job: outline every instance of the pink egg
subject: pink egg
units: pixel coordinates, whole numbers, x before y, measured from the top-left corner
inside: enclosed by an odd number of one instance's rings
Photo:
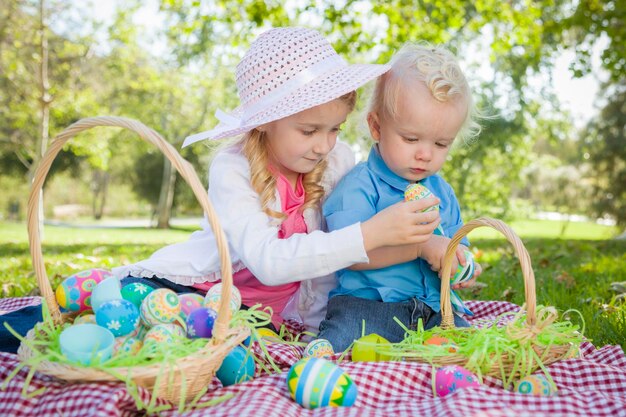
[[[61,307],[74,312],[82,312],[92,309],[91,302],[91,297],[93,290],[97,284],[107,278],[112,277],[112,272],[102,269],[91,269],[79,272],[64,279],[58,287],[55,292],[56,299]]]
[[[202,295],[195,293],[184,293],[178,295],[180,303],[180,314],[184,321],[186,321],[190,313],[195,310],[203,306],[204,301],[204,297]]]
[[[437,369],[435,377],[435,389],[437,396],[442,397],[457,391],[457,390],[469,387],[476,387],[480,386],[478,379],[475,375],[463,367],[455,365],[447,366]]]

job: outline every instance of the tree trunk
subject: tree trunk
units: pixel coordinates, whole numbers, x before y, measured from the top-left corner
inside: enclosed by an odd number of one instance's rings
[[[157,229],[166,229],[170,227],[169,222],[171,216],[171,212],[173,204],[174,193],[175,189],[176,173],[167,157],[164,157],[164,167],[162,180],[157,211]]]
[[[52,98],[49,92],[50,88],[48,74],[48,53],[47,24],[45,14],[46,5],[44,0],[39,0],[39,30],[40,52],[39,80],[40,84],[40,133],[37,138],[35,156],[29,171],[29,180],[32,182],[35,170],[39,164],[39,162],[46,151],[49,138],[49,122],[50,106]],[[44,219],[43,204],[43,189],[40,193],[39,212],[39,225],[40,233],[43,237],[43,223]]]

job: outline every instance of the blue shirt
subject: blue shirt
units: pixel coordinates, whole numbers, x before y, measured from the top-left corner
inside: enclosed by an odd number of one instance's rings
[[[380,211],[391,205],[404,200],[404,190],[410,182],[394,173],[386,166],[375,144],[371,149],[367,162],[361,162],[350,171],[338,184],[323,205],[323,211],[329,230],[336,230],[355,223],[366,221]],[[437,313],[440,309],[440,279],[425,260],[419,258],[411,261],[379,269],[358,271],[344,269],[337,272],[338,287],[330,292],[330,297],[338,295],[348,295],[387,302],[405,301],[415,297],[428,305]],[[458,202],[450,185],[440,175],[432,175],[419,182],[440,199],[440,208],[441,224],[446,236],[450,237],[463,225]],[[469,245],[466,239],[462,244]]]

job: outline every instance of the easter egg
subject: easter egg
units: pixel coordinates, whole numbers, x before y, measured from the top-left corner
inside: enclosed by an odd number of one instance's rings
[[[119,280],[113,276],[109,278],[105,279],[96,285],[96,286],[93,290],[91,301],[94,312],[104,303],[108,301],[114,300],[118,300],[122,299],[121,290],[121,285]]]
[[[113,356],[120,354],[135,354],[139,352],[143,345],[143,343],[141,339],[135,336],[126,335],[128,336],[116,337],[113,348]]]
[[[139,311],[135,305],[127,300],[120,299],[105,302],[100,306],[96,312],[96,323],[101,326],[106,328],[110,331],[117,337],[126,335],[136,330],[139,325]]]
[[[478,379],[475,375],[463,367],[455,365],[450,365],[437,369],[435,377],[435,389],[437,396],[443,397],[457,391],[457,390],[469,387],[476,387],[480,386]]]
[[[141,308],[141,304],[147,295],[155,289],[146,284],[138,282],[134,282],[127,285],[121,288],[121,294],[122,298],[131,302],[137,306],[137,308]]]
[[[217,377],[224,386],[228,386],[253,379],[255,372],[255,364],[254,359],[250,353],[247,350],[240,346],[236,346],[224,359],[220,367],[216,373]]]
[[[113,276],[111,272],[103,269],[91,269],[79,272],[64,279],[55,291],[55,296],[59,306],[68,310],[75,312],[80,312],[92,309],[92,293],[95,287],[102,281]]]
[[[82,324],[86,323],[97,324],[96,319],[94,314],[84,314],[79,316],[74,320],[74,324]]]
[[[61,352],[69,361],[79,363],[83,365],[90,365],[106,361],[111,357],[114,343],[114,336],[109,330],[95,324],[86,323],[84,324],[75,324],[68,327],[62,331],[59,337],[59,341]]]
[[[404,193],[404,197],[405,201],[410,201],[422,199],[427,198],[433,196],[432,192],[426,187],[418,183],[410,183],[406,188]],[[439,205],[435,205],[422,210],[424,212],[435,210],[439,210]]]
[[[180,312],[180,302],[178,296],[174,291],[164,288],[160,288],[149,293],[143,301],[141,305],[141,318],[145,325],[149,327],[159,324],[173,323],[179,318]]]
[[[149,329],[146,333],[143,339],[144,346],[147,346],[151,344],[157,344],[161,345],[174,343],[175,339],[185,337],[184,330],[178,325],[169,323],[171,324],[158,324]]]
[[[369,361],[373,362],[390,360],[389,356],[378,352],[377,350],[381,348],[387,348],[383,345],[388,345],[389,341],[378,334],[372,333],[356,340],[352,349],[352,361],[358,362],[363,361]]]
[[[516,384],[515,389],[516,393],[524,394],[528,394],[538,396],[550,396],[556,393],[556,389],[547,379],[543,374],[533,374],[535,375],[530,375],[523,378]]]
[[[357,388],[348,374],[334,363],[322,358],[309,357],[300,360],[292,365],[287,375],[287,384],[292,399],[305,408],[312,409],[328,406],[352,406],[356,400],[357,394]]]
[[[334,356],[334,351],[332,345],[328,340],[324,339],[317,339],[312,341],[308,344],[304,350],[303,355],[305,357],[330,358],[333,354]]]
[[[211,338],[214,324],[217,317],[217,314],[212,308],[202,307],[191,312],[188,317],[186,322],[187,326],[187,336],[190,338]]]
[[[192,311],[202,307],[204,302],[204,298],[202,295],[195,293],[185,293],[181,294],[177,294],[180,302],[180,308],[181,310],[180,315],[185,322]]]
[[[474,259],[473,254],[469,251],[465,249],[464,253],[467,265],[463,266],[459,264],[456,272],[450,283],[452,285],[464,282],[472,278],[474,274],[475,268]]]
[[[219,307],[221,299],[222,287],[222,283],[218,283],[210,288],[205,297],[204,302],[204,306],[211,308],[216,311],[219,311]],[[231,293],[229,306],[233,314],[238,311],[241,306],[242,299],[239,290],[235,286],[231,286]]]
[[[424,345],[434,345],[447,347],[448,352],[453,353],[458,352],[458,347],[455,343],[444,337],[435,335],[424,341]]]

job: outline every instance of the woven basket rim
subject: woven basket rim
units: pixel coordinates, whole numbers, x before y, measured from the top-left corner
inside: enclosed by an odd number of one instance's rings
[[[45,268],[43,257],[39,224],[39,207],[42,188],[53,161],[67,141],[83,131],[96,127],[120,127],[133,131],[146,141],[156,146],[168,159],[191,188],[204,211],[215,236],[220,260],[222,282],[221,299],[213,331],[213,337],[207,341],[207,345],[196,353],[201,355],[207,351],[214,351],[224,344],[227,349],[221,349],[219,355],[206,355],[207,359],[200,367],[195,354],[178,359],[175,366],[165,372],[178,371],[184,368],[201,373],[199,380],[196,374],[196,386],[191,388],[187,396],[188,398],[206,386],[221,364],[226,354],[249,335],[249,329],[242,327],[228,329],[231,316],[230,303],[230,295],[233,284],[231,259],[225,234],[221,227],[206,190],[199,179],[192,165],[179,154],[162,136],[139,121],[123,117],[109,116],[98,116],[79,120],[68,127],[56,136],[48,147],[35,171],[28,203],[28,231],[31,257],[39,288],[56,326],[68,320],[66,316],[62,315]],[[74,377],[73,381],[86,380],[113,381],[118,379],[107,373],[96,369],[43,361],[38,371],[66,380],[63,376],[63,372],[55,372],[48,368],[55,367],[85,375],[83,379]],[[119,371],[130,372],[132,379],[142,386],[152,388],[156,375],[163,372],[161,364],[118,368],[110,368]],[[176,401],[181,393],[172,391],[171,385],[162,383],[157,392],[157,396],[166,391],[164,398]],[[23,362],[34,354],[30,347],[22,343],[18,351],[18,356]],[[34,328],[26,337],[34,337]],[[135,380],[133,374],[143,373]],[[185,361],[189,356],[194,361]]]

